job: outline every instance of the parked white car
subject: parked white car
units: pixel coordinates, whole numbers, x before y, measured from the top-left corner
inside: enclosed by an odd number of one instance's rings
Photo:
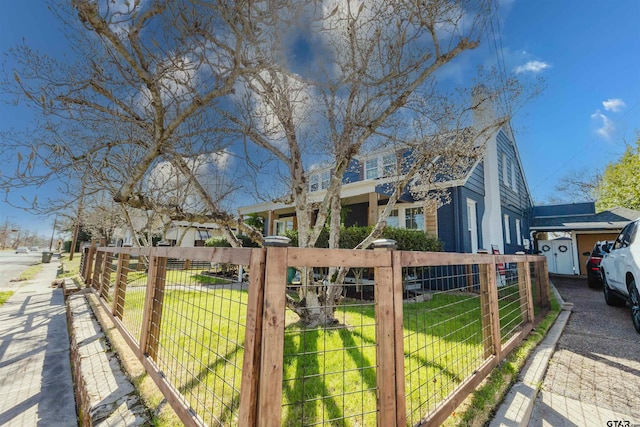
[[[640,225],[640,217],[627,225],[617,237],[613,245],[603,257],[600,265],[603,281],[604,298],[607,304],[613,306],[624,306],[626,302],[630,303],[632,320],[636,331],[640,334],[640,236],[638,232]]]

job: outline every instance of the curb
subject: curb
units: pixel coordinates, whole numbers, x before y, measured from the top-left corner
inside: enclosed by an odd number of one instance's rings
[[[552,289],[561,306],[561,311],[546,336],[530,357],[520,374],[517,382],[510,389],[502,403],[499,407],[495,416],[490,423],[490,427],[525,427],[529,424],[537,396],[547,370],[549,362],[554,353],[558,341],[566,325],[574,304],[564,302],[555,287],[551,284]]]
[[[112,426],[119,425],[134,426],[151,425],[151,420],[134,387],[122,371],[119,360],[111,350],[105,335],[95,317],[85,294],[87,292],[79,291],[69,296],[67,300],[67,316],[70,339],[72,367],[75,387],[77,408],[81,426]]]

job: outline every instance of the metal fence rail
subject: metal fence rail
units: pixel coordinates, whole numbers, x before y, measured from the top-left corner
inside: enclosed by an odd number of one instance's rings
[[[384,249],[361,251],[272,247],[259,249],[208,248],[91,248],[83,253],[82,276],[94,288],[129,343],[186,425],[234,426],[391,425],[439,425],[509,352],[531,331],[536,318],[550,306],[545,257],[406,252]],[[301,321],[300,313],[319,309],[313,298],[326,299],[331,285],[326,279],[341,267],[350,269],[334,301],[323,306],[333,317],[324,326],[312,326]],[[315,291],[303,295],[303,286]]]

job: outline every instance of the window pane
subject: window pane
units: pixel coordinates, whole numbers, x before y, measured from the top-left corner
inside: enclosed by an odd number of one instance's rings
[[[384,156],[383,157],[383,173],[385,177],[394,176],[396,173],[396,158],[395,154],[388,154]]]
[[[413,229],[424,230],[424,215],[422,207],[417,207],[411,208],[406,209],[405,214],[405,227],[408,229]]]
[[[396,209],[397,210],[392,210],[387,220],[387,226],[391,227],[395,227],[398,228],[399,226],[399,221],[398,210]]]
[[[365,179],[373,179],[378,177],[378,159],[376,158],[372,158],[374,159],[370,159],[365,162]]]
[[[326,171],[322,173],[321,182],[321,189],[326,189],[329,187],[330,179],[330,172],[328,171]]]
[[[310,190],[308,190],[312,192],[314,191],[318,191],[319,187],[319,176],[316,174],[310,176]]]

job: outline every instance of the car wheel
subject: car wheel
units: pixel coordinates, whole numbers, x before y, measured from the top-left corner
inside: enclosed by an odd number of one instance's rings
[[[603,271],[603,288],[604,298],[607,305],[619,307],[625,305],[626,301],[611,291],[608,285]]]
[[[640,332],[640,294],[636,286],[634,278],[628,285],[629,295],[629,299],[631,307],[631,315],[634,327],[639,334]]]
[[[588,287],[592,289],[593,289],[597,288],[601,286],[601,282],[595,278],[591,277],[588,277],[587,282],[588,280]]]

